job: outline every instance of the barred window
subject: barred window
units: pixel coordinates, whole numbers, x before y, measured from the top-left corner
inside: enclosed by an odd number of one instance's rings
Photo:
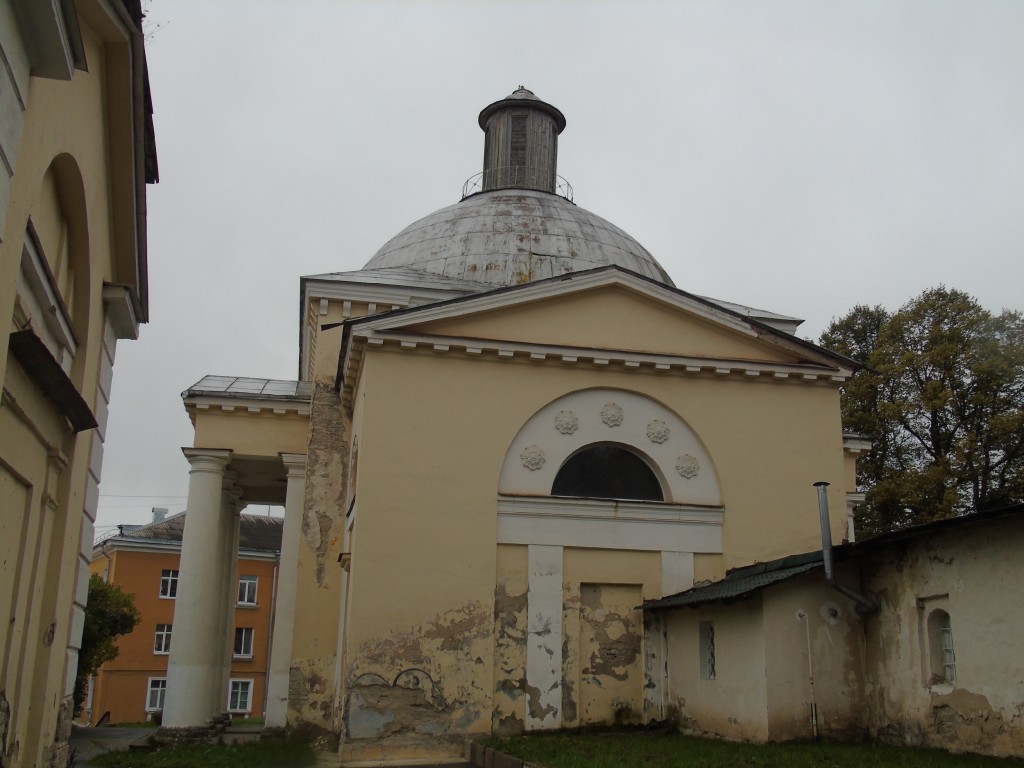
[[[929,614],[927,622],[928,628],[930,667],[931,674],[929,684],[935,684],[956,685],[956,663],[951,624],[951,619],[948,613],[941,609],[935,609]]]
[[[700,675],[703,680],[714,680],[716,676],[715,633],[714,621],[701,621],[699,625],[699,645]]]

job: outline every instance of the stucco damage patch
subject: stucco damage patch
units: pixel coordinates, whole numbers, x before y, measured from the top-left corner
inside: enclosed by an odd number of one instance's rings
[[[528,596],[526,592],[510,595],[505,584],[498,584],[495,593],[494,629],[495,649],[495,686],[492,716],[492,731],[498,735],[518,735],[524,731],[523,710],[522,700],[525,693],[526,677],[526,642],[528,631]]]
[[[938,738],[938,745],[956,751],[967,749],[976,752],[999,754],[1024,754],[1024,733],[1020,727],[1024,717],[1024,699],[1017,705],[1016,711],[1008,716],[992,706],[985,696],[962,689],[955,689],[947,693],[931,692],[931,711],[932,729]]]
[[[472,602],[437,616],[431,621],[410,630],[361,644],[346,671],[347,689],[344,722],[346,738],[352,740],[378,739],[400,735],[429,735],[468,732],[487,712],[490,703],[489,678],[493,614],[479,602]]]
[[[293,659],[289,672],[289,720],[296,729],[311,737],[332,736],[334,732],[335,699],[334,676],[336,657],[332,656],[326,658],[306,659]]]
[[[315,556],[316,566],[315,573],[317,586],[325,586],[328,572],[327,564],[343,518],[348,451],[345,426],[339,393],[327,384],[317,383],[313,390],[310,418],[310,434],[307,453],[305,494],[302,524],[303,540]]]
[[[600,678],[607,677],[619,681],[626,681],[631,674],[635,674],[634,668],[641,651],[641,634],[636,622],[632,617],[613,608],[606,609],[602,603],[600,587],[582,590],[581,597],[584,610],[582,614],[594,640],[589,657],[581,660],[583,664],[582,674],[595,677],[600,685]]]
[[[626,724],[639,722],[642,718],[642,701],[643,667],[641,663],[642,641],[642,623],[634,608],[640,601],[639,588],[622,585],[583,584],[580,588],[580,614],[579,628],[580,702],[581,724],[604,723]]]

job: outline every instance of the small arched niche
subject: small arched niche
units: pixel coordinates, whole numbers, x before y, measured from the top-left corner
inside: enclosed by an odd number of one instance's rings
[[[560,467],[555,477],[551,491],[551,496],[634,500],[663,502],[665,498],[661,480],[645,459],[623,446],[612,443],[598,443],[589,445],[572,454]]]

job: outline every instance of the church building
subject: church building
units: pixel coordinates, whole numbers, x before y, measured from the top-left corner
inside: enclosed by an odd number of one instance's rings
[[[167,729],[202,727],[226,710],[239,514],[246,503],[283,504],[285,516],[266,723],[339,738],[342,761],[457,755],[466,736],[668,718],[679,705],[663,690],[664,636],[646,629],[642,605],[725,577],[727,570],[821,547],[815,483],[824,481],[836,543],[852,536],[856,457],[866,444],[842,433],[839,392],[858,364],[795,336],[799,319],[694,294],[676,285],[654,257],[629,234],[574,203],[571,188],[557,173],[557,145],[567,121],[559,110],[523,88],[483,108],[484,164],[457,202],[411,224],[382,246],[361,270],[302,277],[298,381],[206,376],[182,394],[196,437],[184,450],[191,472],[163,722]]]

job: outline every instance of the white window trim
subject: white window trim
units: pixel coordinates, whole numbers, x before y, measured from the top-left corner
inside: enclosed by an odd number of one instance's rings
[[[171,638],[173,635],[173,624],[163,624],[157,623],[154,635],[154,655],[169,655],[170,651],[168,650],[156,650],[157,642],[157,638],[161,635],[166,635],[167,643],[165,644],[169,647]],[[160,630],[161,625],[170,628],[163,634]]]
[[[253,581],[247,583],[253,583],[253,593],[251,601],[245,601],[239,600],[236,604],[237,606],[248,607],[258,607],[258,591],[259,579],[258,575],[245,574],[239,577],[239,593],[241,590],[241,586],[243,583],[243,579],[252,579]]]
[[[230,678],[228,688],[228,699],[226,703],[228,712],[236,714],[250,714],[252,711],[252,706],[254,695],[254,678]],[[247,701],[246,702],[247,708],[243,709],[230,707],[231,702],[232,686],[235,683],[248,683]]]
[[[165,696],[166,698],[167,685],[166,687],[167,677],[149,677],[147,683],[145,705],[145,711],[148,713],[162,711],[163,707],[150,707],[150,698],[152,691],[152,683],[158,681],[162,681],[164,684],[162,691],[164,698],[164,704],[166,703]]]
[[[175,600],[180,572],[179,569],[161,569],[161,576],[158,591],[158,598],[165,600]],[[172,577],[168,576],[168,581],[173,580],[175,586],[174,595],[165,595],[163,587],[164,581],[163,571],[169,571],[175,575]]]
[[[233,658],[238,659],[254,659],[254,652],[255,628],[251,627],[236,627],[236,638],[239,631],[245,632],[247,631],[249,635],[249,653],[233,653]],[[245,644],[243,639],[243,641],[243,651]]]

